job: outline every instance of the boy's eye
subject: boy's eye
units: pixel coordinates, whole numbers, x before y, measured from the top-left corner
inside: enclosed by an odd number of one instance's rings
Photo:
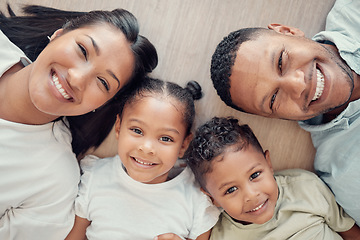
[[[109,91],[109,86],[107,82],[103,79],[98,77],[98,79],[103,86],[105,87],[106,91]]]
[[[251,181],[256,178],[260,175],[260,172],[257,172],[253,173],[250,177],[250,181]]]
[[[173,142],[173,141],[170,137],[164,136],[165,137],[161,137],[160,140],[166,142]]]
[[[230,194],[236,191],[238,188],[234,186],[234,187],[229,188],[226,192],[225,194]]]
[[[84,56],[85,60],[87,60],[87,52],[85,48],[80,44],[78,44],[78,46]]]

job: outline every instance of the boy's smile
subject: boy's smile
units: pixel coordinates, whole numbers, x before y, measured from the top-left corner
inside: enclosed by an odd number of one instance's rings
[[[212,171],[206,174],[206,187],[208,192],[214,200],[215,204],[221,207],[235,220],[246,224],[251,223],[262,224],[270,220],[273,216],[278,196],[278,188],[274,178],[270,160],[269,152],[265,150],[265,155],[250,145],[238,151],[236,144],[226,149],[225,153],[217,157],[213,162]]]

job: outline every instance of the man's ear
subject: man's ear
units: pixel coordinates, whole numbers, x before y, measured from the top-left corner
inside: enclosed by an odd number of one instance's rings
[[[217,201],[204,189],[201,187],[200,190],[210,198],[213,204],[217,207],[221,207]]]
[[[182,144],[181,149],[180,149],[178,157],[181,158],[184,156],[185,152],[187,149],[193,137],[193,135],[191,132],[184,140]]]
[[[56,30],[52,35],[50,38],[50,42],[54,40],[56,38],[60,36],[64,33],[64,29],[61,28],[61,29]]]
[[[119,137],[119,133],[120,129],[121,121],[119,114],[118,114],[116,118],[115,127],[116,138],[118,139]]]
[[[280,24],[270,24],[269,23],[268,28],[274,30],[275,32],[287,35],[297,36],[301,37],[305,37],[305,36],[304,32],[297,28],[284,25]]]

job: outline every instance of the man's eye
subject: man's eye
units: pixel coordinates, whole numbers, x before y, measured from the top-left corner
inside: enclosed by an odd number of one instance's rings
[[[236,187],[232,187],[228,189],[225,194],[230,194],[234,192],[239,188]]]
[[[285,50],[281,51],[279,58],[278,63],[279,72],[282,73],[282,60],[284,51]]]
[[[103,79],[98,77],[98,79],[103,86],[104,86],[107,91],[109,91],[109,86],[107,82]]]
[[[84,56],[85,60],[87,60],[87,52],[85,48],[80,44],[78,44],[78,46]]]
[[[276,92],[272,95],[270,103],[270,109],[272,110],[273,109],[273,105],[276,99],[278,92],[278,90],[276,90]]]
[[[250,177],[250,181],[251,181],[256,178],[260,175],[260,172],[257,172],[253,173]]]

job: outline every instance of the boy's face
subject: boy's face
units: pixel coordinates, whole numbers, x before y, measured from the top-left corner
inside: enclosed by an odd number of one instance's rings
[[[244,149],[238,151],[236,145],[230,147],[221,155],[214,159],[212,172],[206,174],[206,187],[208,192],[214,200],[215,205],[222,207],[231,217],[238,221],[245,223],[251,223],[262,224],[270,220],[273,215],[278,196],[278,188],[275,180],[273,176],[273,172],[268,151],[265,151],[265,156],[260,152],[250,145]]]

